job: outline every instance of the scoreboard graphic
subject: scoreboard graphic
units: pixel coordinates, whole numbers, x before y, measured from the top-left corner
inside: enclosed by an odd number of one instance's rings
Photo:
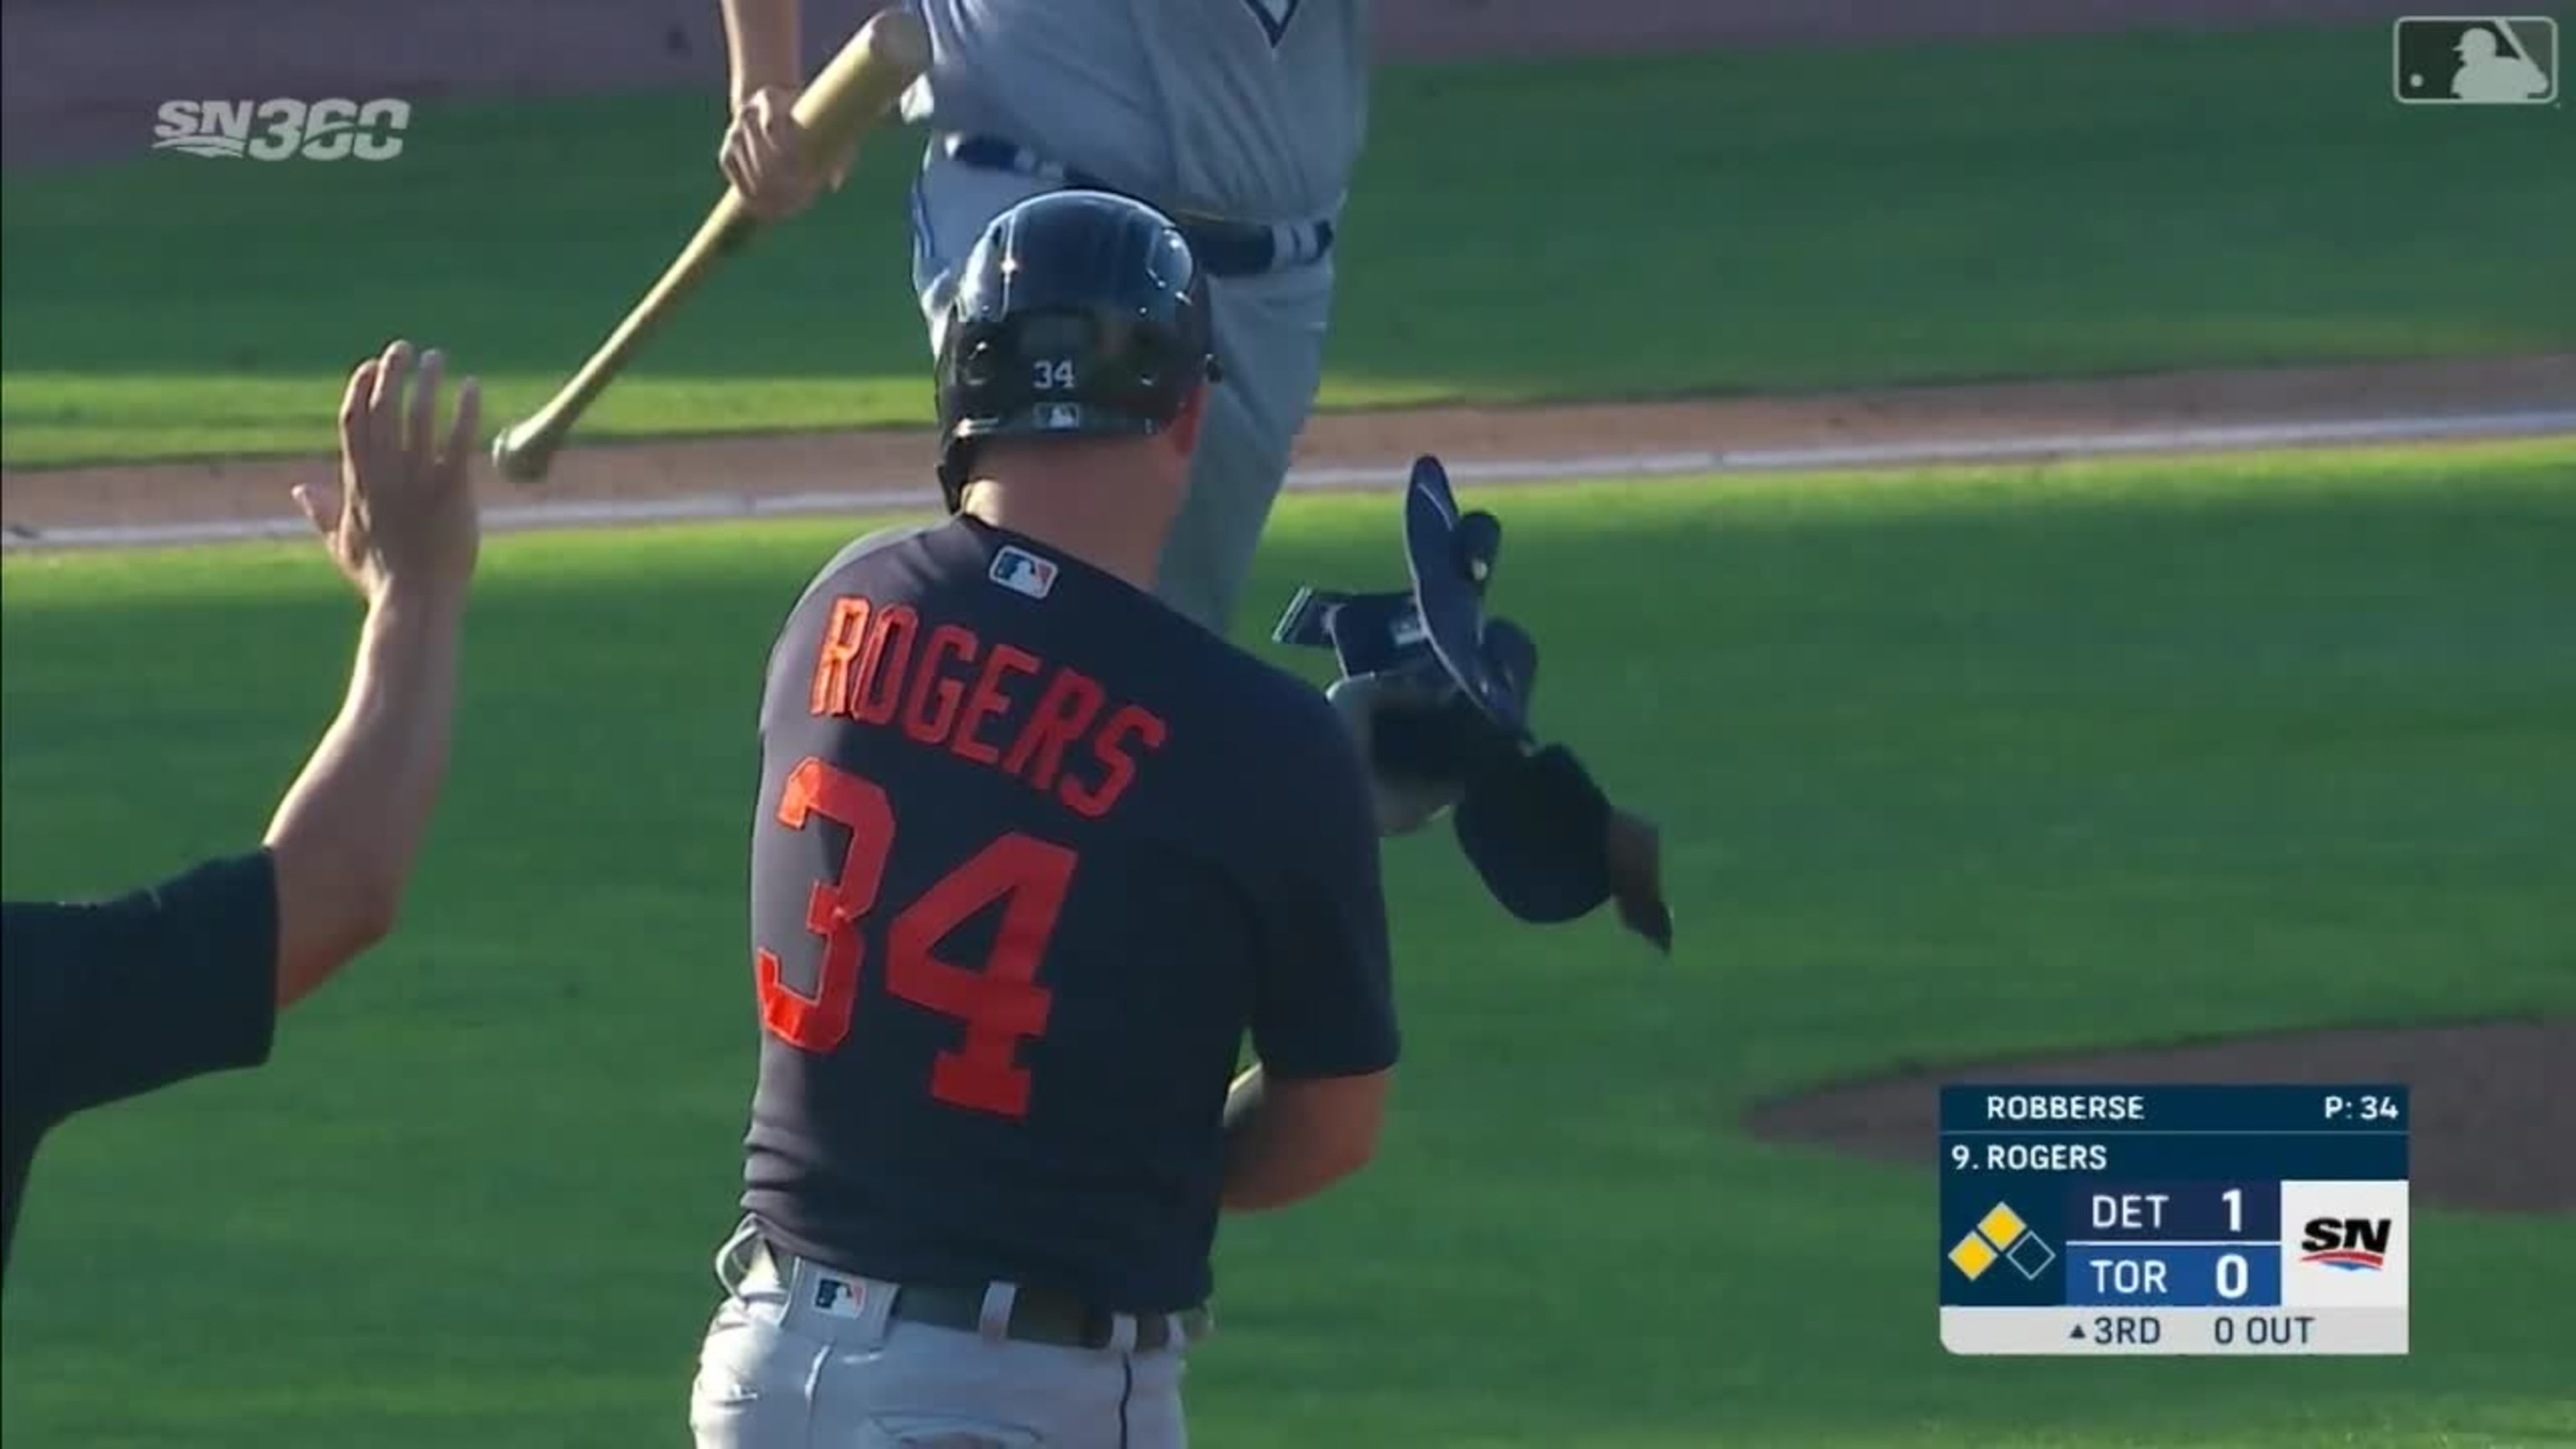
[[[1945,1086],[1941,1091],[1940,1327],[1948,1351],[1976,1355],[2402,1355],[2408,1351],[2408,1280],[2410,1268],[2408,1093],[2406,1086]]]

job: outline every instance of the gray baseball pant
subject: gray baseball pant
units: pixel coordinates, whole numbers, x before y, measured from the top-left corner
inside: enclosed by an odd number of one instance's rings
[[[717,1275],[728,1291],[707,1333],[692,1390],[690,1420],[697,1449],[1182,1449],[1186,1442],[1181,1396],[1186,1350],[1178,1344],[1151,1352],[1061,1347],[901,1321],[891,1316],[899,1286],[795,1261],[783,1279],[745,1225],[717,1253]],[[1125,1320],[1118,1337],[1133,1342],[1132,1320]],[[987,1297],[1006,1312],[1007,1291]]]
[[[1161,559],[1158,593],[1166,602],[1219,634],[1231,627],[1262,532],[1284,480],[1295,441],[1311,413],[1319,385],[1334,288],[1333,258],[1329,253],[1315,261],[1260,275],[1211,277],[1215,339],[1227,379],[1213,389],[1186,502]],[[1054,188],[1052,182],[1012,172],[972,168],[947,157],[934,140],[913,192],[914,283],[934,350],[940,316],[953,289],[953,273],[991,219],[1019,201]]]

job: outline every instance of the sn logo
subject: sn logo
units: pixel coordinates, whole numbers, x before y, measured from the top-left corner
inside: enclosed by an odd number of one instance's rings
[[[2336,1268],[2348,1272],[2376,1272],[2384,1267],[2393,1237],[2392,1219],[2353,1217],[2319,1217],[2308,1220],[2303,1229],[2301,1262]]]
[[[273,161],[297,157],[324,162],[350,158],[368,161],[388,160],[400,154],[411,115],[410,102],[386,97],[362,103],[342,97],[309,102],[292,97],[255,102],[244,100],[168,100],[159,106],[153,148],[206,157]]]

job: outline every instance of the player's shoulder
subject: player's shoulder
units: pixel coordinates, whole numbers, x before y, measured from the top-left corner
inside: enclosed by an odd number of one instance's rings
[[[768,657],[766,698],[777,695],[791,660],[810,651],[844,596],[857,595],[886,602],[920,594],[940,573],[942,523],[898,525],[876,530],[848,542],[814,573],[781,619]]]
[[[1356,768],[1356,752],[1337,713],[1316,684],[1239,646],[1220,641],[1225,658],[1222,665],[1211,665],[1202,675],[1229,703],[1247,745],[1269,769],[1280,786],[1297,791],[1313,789],[1320,775],[1329,779]]]
[[[884,575],[917,572],[933,551],[937,537],[947,526],[944,520],[881,528],[849,541],[818,570],[799,597],[799,609],[819,595],[852,585],[877,581]]]
[[[1319,693],[1298,677],[1155,597],[1140,594],[1143,613],[1152,615],[1154,628],[1139,631],[1140,641],[1174,666],[1173,673],[1190,681],[1196,693],[1257,715],[1301,707],[1301,697]]]
[[[1305,739],[1319,726],[1339,727],[1337,717],[1318,685],[1286,669],[1239,648],[1234,651],[1243,675],[1242,687],[1252,699],[1267,728],[1282,735]]]

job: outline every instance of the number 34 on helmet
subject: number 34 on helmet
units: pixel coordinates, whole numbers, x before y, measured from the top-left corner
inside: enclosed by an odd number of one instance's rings
[[[1220,378],[1206,278],[1173,220],[1146,204],[1106,192],[1066,189],[1022,201],[991,221],[957,272],[938,341],[936,368],[939,479],[951,510],[957,508],[976,442],[1014,436],[1131,436],[1156,434],[1172,423],[1197,385]]]

